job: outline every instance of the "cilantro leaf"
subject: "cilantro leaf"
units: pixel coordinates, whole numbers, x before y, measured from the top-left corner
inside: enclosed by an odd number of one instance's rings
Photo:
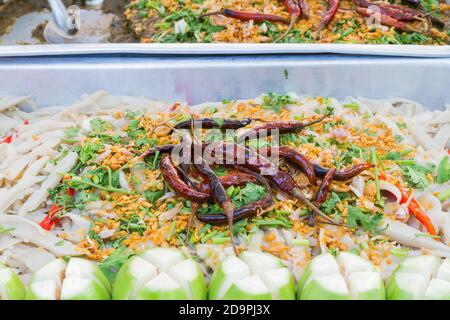
[[[239,192],[231,197],[231,199],[233,203],[236,207],[239,207],[250,203],[258,200],[263,197],[266,193],[265,188],[262,186],[252,183],[247,183],[245,187],[239,190]]]
[[[105,274],[109,281],[113,282],[119,269],[130,257],[134,255],[134,253],[126,247],[122,246],[117,249],[113,252],[105,259],[101,262],[99,266],[103,273]]]
[[[268,94],[263,97],[263,101],[262,108],[267,109],[271,109],[275,111],[276,113],[280,113],[282,111],[282,107],[283,107],[289,104],[293,104],[294,102],[290,96],[288,95],[281,95],[274,92],[269,92]]]
[[[426,176],[428,174],[434,172],[434,167],[431,165],[424,166],[416,163],[411,165],[401,165],[400,168],[402,173],[408,181],[408,185],[411,187],[422,190],[429,185],[429,181]]]
[[[337,205],[341,200],[338,195],[334,192],[332,192],[328,199],[323,203],[321,208],[324,213],[329,214],[333,214],[335,210]]]
[[[348,206],[347,224],[351,226],[358,227],[362,227],[366,231],[375,232],[379,224],[383,218],[383,213],[376,213],[375,215],[371,215],[370,212],[363,212],[360,208],[352,206]]]

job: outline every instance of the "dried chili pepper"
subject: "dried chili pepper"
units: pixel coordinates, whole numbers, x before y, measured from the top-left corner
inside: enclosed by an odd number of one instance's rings
[[[190,119],[179,123],[174,126],[175,129],[190,129],[193,127],[200,127],[204,129],[218,128],[223,129],[236,129],[244,127],[251,123],[253,119],[247,118],[241,120],[229,119],[221,119],[205,118],[200,119]]]
[[[332,114],[328,113],[318,119],[307,123],[304,123],[296,121],[274,121],[268,122],[258,125],[254,127],[249,131],[241,135],[237,140],[241,142],[247,139],[257,138],[258,133],[265,132],[266,136],[270,136],[274,130],[278,130],[279,134],[294,133],[299,132],[305,128],[321,122]]]
[[[217,15],[223,15],[227,17],[236,19],[244,21],[248,21],[252,20],[256,22],[265,22],[263,21],[275,22],[288,23],[287,19],[283,17],[277,15],[260,13],[258,12],[249,12],[230,9],[224,9],[220,11],[203,14],[199,17],[202,18],[206,16]]]
[[[285,38],[291,31],[294,26],[300,17],[301,15],[301,9],[299,3],[295,0],[282,0],[283,3],[287,10],[290,15],[290,21],[287,30],[277,39],[273,42],[278,42]]]
[[[313,164],[302,154],[298,150],[285,146],[278,147],[267,147],[259,150],[259,154],[267,154],[267,156],[271,156],[274,152],[278,153],[279,157],[285,159],[294,164],[300,167],[303,171],[311,184],[316,185],[317,181],[315,173]]]
[[[205,202],[209,199],[209,195],[198,191],[188,186],[181,178],[178,174],[178,172],[170,157],[171,156],[166,155],[161,159],[160,164],[160,169],[163,175],[164,179],[173,190],[179,195],[183,197],[192,201],[199,202]]]
[[[418,31],[410,27],[405,23],[389,16],[384,14],[380,14],[379,16],[381,24],[387,26],[393,27],[400,30],[407,31]],[[363,16],[367,17],[371,17],[376,13],[372,10],[367,8],[358,7],[357,6],[356,11]]]
[[[241,185],[244,178],[248,179],[247,182],[254,182],[263,185],[267,193],[265,196],[258,200],[235,209],[233,215],[233,220],[234,222],[255,216],[260,211],[268,208],[272,203],[272,192],[269,184],[262,176],[255,173],[249,174],[238,173],[238,174],[226,176],[220,179],[224,186]],[[227,216],[220,214],[203,214],[201,215],[197,215],[197,219],[202,222],[214,225],[223,225],[227,223]]]
[[[212,193],[212,197],[215,203],[217,203],[222,209],[227,219],[228,225],[230,232],[231,240],[234,251],[237,255],[237,250],[234,243],[233,224],[234,206],[226,191],[224,187],[220,182],[220,180],[216,174],[211,168],[201,157],[194,158],[194,165],[197,170],[210,184]]]
[[[313,203],[318,207],[320,207],[325,201],[328,195],[336,170],[334,169],[330,169],[325,176],[322,181],[315,195],[314,201]],[[309,217],[309,223],[312,227],[315,223],[315,215],[313,212]]]
[[[322,30],[331,22],[335,15],[339,6],[340,2],[340,0],[328,0],[328,7],[326,12],[324,16],[321,21],[317,31],[317,37],[321,36],[320,35],[321,30]]]
[[[334,180],[339,181],[346,181],[351,179],[358,175],[362,172],[368,169],[373,167],[374,165],[370,163],[363,163],[365,164],[361,164],[355,165],[348,169],[342,170],[337,170],[334,175]],[[320,166],[316,164],[313,165],[316,176],[323,178],[327,174],[330,169],[327,169]]]

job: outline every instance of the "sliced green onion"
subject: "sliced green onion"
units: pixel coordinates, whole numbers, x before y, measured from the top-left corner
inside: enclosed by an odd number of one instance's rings
[[[310,245],[310,243],[308,239],[293,239],[292,241],[292,245],[297,246],[301,246],[306,247]]]

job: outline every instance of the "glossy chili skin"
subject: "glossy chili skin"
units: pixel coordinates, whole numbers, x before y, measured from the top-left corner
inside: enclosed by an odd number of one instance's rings
[[[200,192],[188,186],[184,180],[180,177],[177,170],[170,157],[167,155],[163,156],[160,162],[160,169],[163,175],[164,179],[173,190],[179,195],[189,200],[202,203],[208,201],[210,197],[210,195],[206,193]]]
[[[301,9],[298,2],[295,0],[282,0],[283,5],[284,5],[291,16],[299,17],[301,14]]]
[[[259,210],[263,210],[269,207],[272,203],[272,199],[273,195],[270,187],[266,180],[262,176],[255,174],[245,174],[239,173],[235,175],[232,174],[228,176],[220,177],[221,181],[225,184],[223,186],[240,185],[244,182],[243,178],[245,177],[250,180],[245,182],[253,182],[258,183],[264,186],[266,190],[267,194],[262,198],[256,201],[240,207],[235,209],[233,215],[233,222],[235,222],[248,218],[255,216]],[[197,218],[199,221],[213,225],[226,225],[228,221],[227,217],[222,214],[197,214]],[[235,181],[238,184],[234,184]]]
[[[297,121],[272,121],[261,124],[256,126],[251,129],[250,133],[255,135],[248,138],[256,138],[257,134],[263,131],[266,131],[267,136],[271,136],[272,130],[278,130],[279,134],[294,133],[299,132],[306,127],[316,124],[322,121],[331,114],[326,114],[316,120],[306,123],[301,122]],[[245,140],[243,138],[247,138],[245,134],[239,138],[239,141]]]
[[[355,177],[364,171],[370,168],[374,167],[374,165],[369,163],[363,163],[365,164],[361,164],[355,165],[348,169],[342,170],[337,170],[334,175],[334,180],[339,181],[346,181],[351,179]],[[320,166],[316,164],[313,165],[316,176],[319,177],[324,178],[330,169],[325,168]]]
[[[317,207],[320,207],[325,201],[328,195],[334,176],[336,172],[336,168],[335,170],[334,168],[329,170],[323,179],[317,191],[315,196],[314,203]]]
[[[413,9],[408,8],[395,5],[389,5],[374,3],[368,0],[354,0],[355,4],[360,7],[368,8],[370,6],[378,6],[381,15],[385,15],[401,21],[411,21],[415,20],[420,14],[419,12]]]
[[[288,193],[292,192],[297,186],[292,177],[286,172],[276,167],[270,160],[247,148],[241,145],[223,142],[218,142],[216,150],[223,153],[223,155],[232,157],[235,162],[252,171],[264,176],[274,183],[279,189]],[[231,155],[229,153],[231,149]]]
[[[251,118],[246,118],[241,120],[229,119],[221,119],[221,120],[210,118],[203,118],[201,119],[190,119],[179,123],[174,126],[175,129],[190,129],[193,127],[200,127],[204,129],[220,128],[221,129],[238,129],[246,126],[252,122]]]
[[[380,23],[383,25],[393,27],[400,30],[407,31],[408,31],[408,26],[403,22],[384,14],[385,15],[381,14],[380,17]],[[357,6],[356,11],[363,16],[367,17],[371,17],[373,15],[373,11],[367,8],[358,7]]]
[[[226,188],[233,186],[240,186],[244,185],[249,182],[254,183],[258,183],[259,180],[253,175],[241,172],[233,172],[224,176],[220,176],[219,179],[220,183]],[[212,191],[210,183],[208,180],[204,180],[199,186],[199,190],[202,192],[211,194]]]
[[[165,154],[173,152],[172,151],[174,147],[175,149],[175,145],[171,144],[166,144],[168,145],[157,146],[146,151],[140,156],[143,158],[147,158],[145,157],[151,156],[155,154],[158,152],[161,154]]]
[[[198,172],[209,182],[211,190],[212,198],[222,209],[227,210],[232,206],[231,201],[224,187],[221,183],[219,178],[209,165],[204,162],[200,163],[195,163],[194,161],[194,165]]]
[[[263,154],[267,154],[269,157],[274,152],[278,152],[280,158],[285,159],[294,164],[300,167],[303,171],[311,184],[316,185],[317,181],[313,165],[308,159],[297,150],[286,146],[281,146],[279,147],[272,147],[268,148],[268,147],[261,149],[259,152]]]
[[[322,20],[321,21],[319,28],[319,30],[322,30],[324,28],[331,22],[335,15],[339,6],[340,2],[340,0],[329,0],[328,3],[328,7],[326,12]]]
[[[218,12],[218,13],[228,17],[244,21],[248,21],[252,20],[256,22],[265,22],[263,21],[276,22],[286,23],[289,21],[283,17],[277,15],[260,13],[256,12],[249,12],[230,9],[223,9],[222,11]]]
[[[301,13],[302,17],[307,18],[309,17],[308,7],[305,0],[298,0],[298,4],[301,10]]]

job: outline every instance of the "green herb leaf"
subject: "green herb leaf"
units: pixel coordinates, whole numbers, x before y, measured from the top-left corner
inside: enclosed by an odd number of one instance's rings
[[[362,227],[365,231],[376,232],[376,229],[382,220],[383,218],[383,214],[377,212],[375,215],[371,215],[370,212],[363,212],[360,208],[352,206],[348,206],[348,210],[347,223],[351,226],[358,227]]]
[[[122,246],[114,251],[105,259],[100,263],[99,267],[110,281],[113,282],[119,269],[130,257],[134,255],[134,253],[126,247]]]
[[[437,177],[436,181],[441,184],[447,182],[449,179],[450,181],[450,163],[449,156],[445,155],[441,160],[438,166],[437,173]]]

